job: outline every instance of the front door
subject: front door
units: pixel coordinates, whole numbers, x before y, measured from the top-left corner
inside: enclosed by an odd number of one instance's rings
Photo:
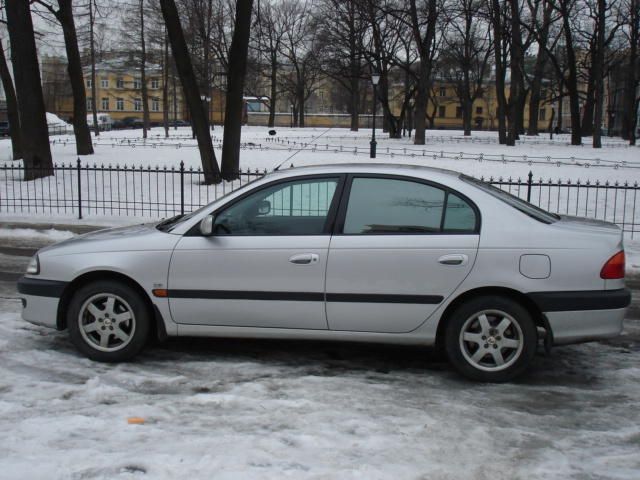
[[[344,190],[348,200],[341,208],[336,232],[331,241],[327,272],[326,302],[329,328],[333,330],[350,331],[400,333],[412,331],[423,323],[469,274],[474,263],[479,241],[479,218],[475,207],[460,195],[444,187],[401,177],[368,176],[355,176]]]
[[[341,177],[308,177],[269,184],[238,199],[215,213],[214,236],[184,236],[176,247],[170,264],[169,283],[170,306],[173,319],[178,323],[222,326],[315,329],[327,329],[324,296],[325,271],[333,216],[337,206],[336,193],[341,182]]]

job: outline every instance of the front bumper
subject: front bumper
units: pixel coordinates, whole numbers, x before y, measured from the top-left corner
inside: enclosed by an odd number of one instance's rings
[[[51,328],[58,328],[57,319],[58,305],[67,282],[30,278],[32,277],[21,277],[17,283],[17,288],[23,303],[22,319],[34,324]]]
[[[622,332],[625,315],[631,300],[631,295],[628,289],[613,290],[568,292],[545,292],[531,293],[530,297],[546,317],[553,336],[553,344],[557,345],[584,342],[614,337],[618,336]]]

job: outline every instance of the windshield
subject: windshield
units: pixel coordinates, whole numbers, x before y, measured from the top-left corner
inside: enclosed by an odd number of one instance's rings
[[[207,209],[210,209],[212,205],[227,197],[232,194],[235,194],[244,190],[252,185],[257,180],[264,177],[260,177],[252,181],[235,190],[230,191],[208,204],[194,211],[187,214],[174,216],[163,220],[156,224],[155,228],[164,232],[169,232],[176,228],[179,225]]]
[[[561,220],[558,215],[548,212],[534,205],[488,183],[466,175],[459,175],[462,180],[472,184],[489,194],[527,215],[541,222],[549,224]]]

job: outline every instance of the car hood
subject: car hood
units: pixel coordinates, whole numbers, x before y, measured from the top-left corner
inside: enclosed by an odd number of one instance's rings
[[[90,253],[124,251],[133,251],[172,250],[181,236],[165,232],[162,232],[155,228],[157,222],[124,227],[105,229],[77,236],[49,246],[39,250],[38,255],[63,255],[79,253]]]

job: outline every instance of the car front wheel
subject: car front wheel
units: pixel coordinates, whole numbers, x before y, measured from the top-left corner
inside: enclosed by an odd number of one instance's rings
[[[117,362],[132,359],[144,346],[149,334],[150,317],[146,303],[138,292],[124,284],[113,281],[98,281],[81,288],[74,294],[67,311],[67,323],[71,340],[78,349],[88,357],[94,360],[106,362]]]
[[[448,358],[454,367],[465,376],[473,380],[491,382],[502,382],[511,380],[524,372],[530,364],[535,354],[537,343],[537,330],[534,322],[528,311],[518,303],[508,298],[496,296],[487,296],[473,299],[459,306],[449,318],[445,334],[445,346]]]

